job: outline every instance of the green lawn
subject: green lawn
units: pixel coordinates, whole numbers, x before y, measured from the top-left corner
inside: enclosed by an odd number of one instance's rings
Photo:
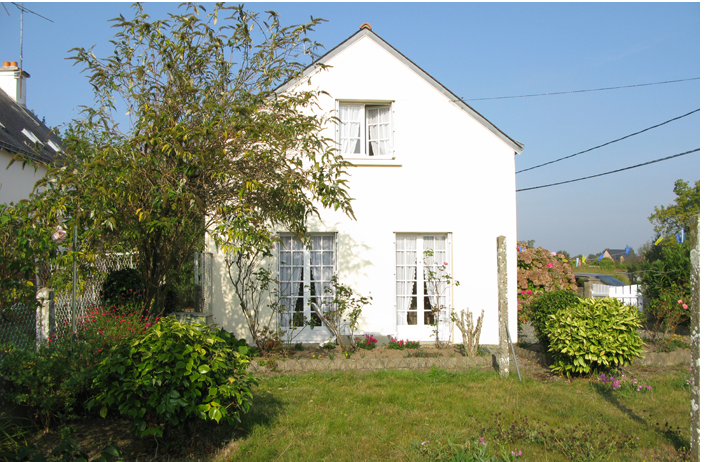
[[[521,461],[562,461],[577,460],[638,461],[681,460],[677,448],[689,445],[689,394],[687,369],[684,365],[656,375],[646,369],[630,368],[639,384],[652,386],[650,391],[621,388],[614,391],[597,379],[554,380],[543,382],[526,378],[520,383],[515,376],[502,381],[494,371],[471,370],[466,372],[430,371],[387,371],[368,373],[315,373],[295,375],[270,375],[261,377],[253,409],[243,422],[244,431],[221,451],[216,460],[289,461],[320,461],[451,460],[452,454],[464,446],[476,450],[480,438],[485,438],[487,453],[508,455],[522,451]]]

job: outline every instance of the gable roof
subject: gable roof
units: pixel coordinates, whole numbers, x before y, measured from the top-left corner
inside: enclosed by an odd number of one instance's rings
[[[43,164],[49,164],[55,160],[57,152],[50,146],[49,142],[62,149],[61,139],[32,113],[20,105],[0,89],[0,148],[8,151],[12,154],[22,154],[31,160]],[[34,135],[42,144],[35,147],[35,143],[24,132]],[[6,168],[2,164],[0,168]]]
[[[475,120],[493,133],[513,149],[517,155],[525,149],[523,144],[512,139],[447,88],[378,35],[372,31],[366,22],[361,28],[347,39],[317,59],[310,65],[305,68],[301,77],[287,82],[279,86],[275,91],[280,92],[285,92],[299,82],[315,72],[318,65],[326,63],[359,40],[364,37],[368,37],[403,63],[424,80],[444,95],[453,103],[457,105]]]

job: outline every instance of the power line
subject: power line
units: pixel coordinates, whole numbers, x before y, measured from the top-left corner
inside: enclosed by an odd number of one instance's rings
[[[16,4],[18,3],[12,2],[12,4],[22,11],[25,11],[33,14],[53,23],[54,23],[54,21],[39,14],[21,5]],[[9,16],[9,11],[8,14]]]
[[[518,95],[512,96],[503,96],[497,97],[477,98],[469,99],[461,98],[460,101],[474,101],[493,100],[504,99],[521,98],[543,96],[550,96],[566,94],[600,91],[647,86],[665,84],[696,80],[700,80],[699,76],[694,78],[691,78],[657,82],[611,87],[593,89],[575,90],[571,91],[555,92],[539,94]]]
[[[699,148],[693,150],[681,153],[663,158],[627,167],[620,169],[580,178],[556,183],[533,187],[529,188],[519,189],[515,192],[519,192],[549,187],[563,184],[575,182],[583,180],[607,175],[643,166],[667,160],[671,159],[699,151]]]
[[[580,152],[545,163],[525,169],[516,172],[517,174],[538,168],[570,158],[608,145],[628,138],[645,132],[652,129],[659,127],[671,122],[685,117],[693,114],[699,112],[700,108],[685,114],[666,121],[662,123],[655,125],[634,133],[625,136],[620,138],[588,149]]]

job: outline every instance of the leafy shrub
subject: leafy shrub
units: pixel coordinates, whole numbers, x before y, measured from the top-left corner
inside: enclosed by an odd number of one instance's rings
[[[569,376],[573,374],[586,374],[600,370],[606,370],[631,363],[642,351],[643,342],[637,331],[641,324],[641,319],[636,306],[622,304],[619,300],[610,298],[582,299],[576,304],[548,316],[546,323],[546,333],[549,339],[549,351],[553,354],[554,364],[550,366],[553,371]]]
[[[235,342],[230,334],[209,327],[202,323],[190,324],[182,323],[173,318],[163,318],[145,335],[125,347],[115,349],[100,363],[94,385],[98,394],[88,403],[89,407],[99,406],[101,416],[106,417],[109,407],[132,420],[132,433],[143,437],[148,435],[163,436],[165,430],[182,429],[195,417],[205,420],[224,421],[232,426],[240,421],[240,415],[249,409],[253,398],[251,388],[257,384],[252,376],[244,371],[250,360],[232,347]]]
[[[51,340],[35,349],[34,344],[26,348],[3,346],[1,350],[3,354],[0,363],[0,373],[7,384],[6,395],[9,400],[20,405],[27,406],[35,420],[48,428],[53,420],[65,421],[85,412],[84,405],[90,394],[97,365],[112,347],[121,345],[134,339],[148,330],[151,324],[135,315],[124,317],[114,312],[94,310],[85,318],[78,322],[76,333],[66,330],[52,336]]]
[[[127,305],[136,305],[141,303],[144,292],[144,285],[140,274],[137,270],[130,268],[111,271],[107,276],[102,288],[101,293],[102,301],[105,306],[123,307]]]
[[[560,310],[564,309],[579,302],[580,298],[575,292],[568,290],[556,290],[558,291],[545,292],[533,300],[530,305],[531,321],[535,331],[535,335],[544,346],[548,346],[549,340],[546,334],[546,323],[549,315],[555,314]]]
[[[612,270],[616,269],[616,265],[613,259],[608,257],[604,257],[598,262],[598,266],[602,269],[608,270]]]

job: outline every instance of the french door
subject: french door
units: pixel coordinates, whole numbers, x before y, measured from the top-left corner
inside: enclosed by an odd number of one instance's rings
[[[438,323],[439,333],[442,340],[448,340],[450,335],[449,312],[451,292],[448,284],[442,276],[449,273],[449,241],[448,234],[400,234],[396,234],[396,325],[398,338],[423,341],[435,340],[433,333],[434,325]]]

